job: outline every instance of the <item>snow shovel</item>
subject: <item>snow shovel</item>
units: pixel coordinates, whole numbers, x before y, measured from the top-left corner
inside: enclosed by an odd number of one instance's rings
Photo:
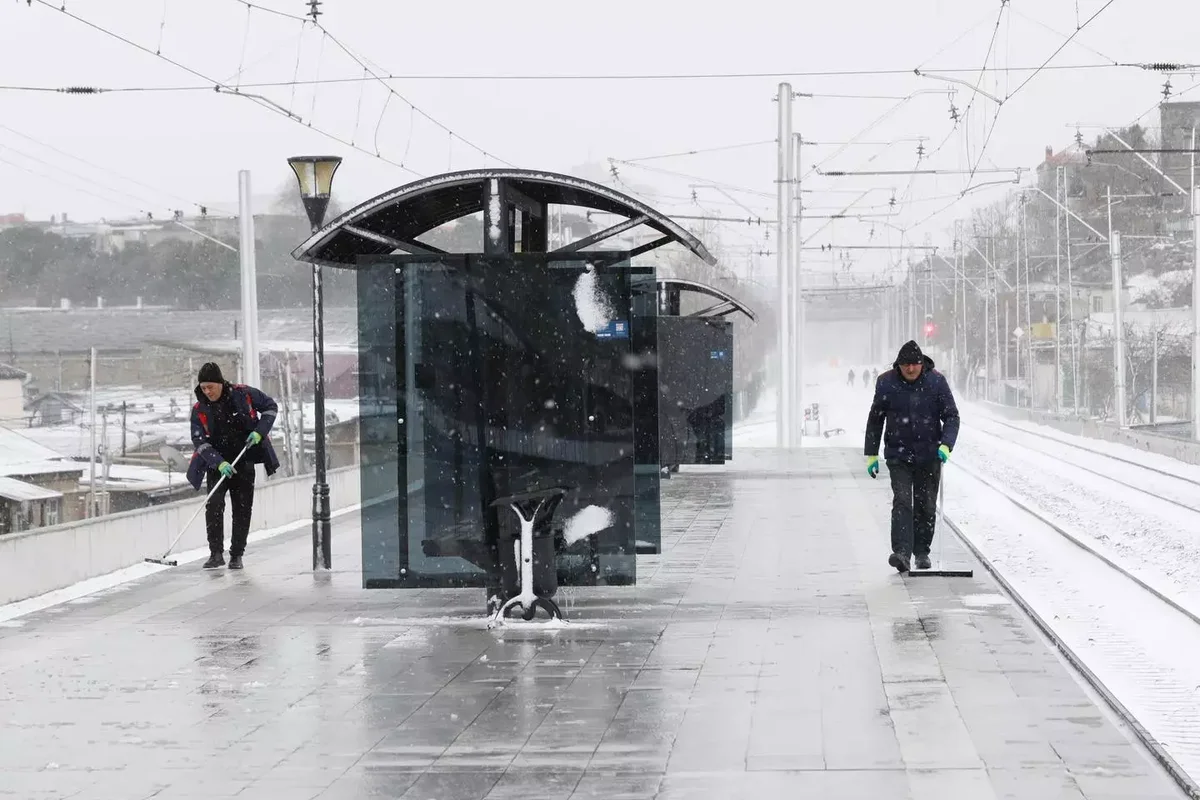
[[[206,507],[208,502],[218,489],[226,478],[223,474],[207,495],[203,504],[197,508],[194,514],[180,530],[164,554],[161,558],[154,558],[148,557],[144,559],[145,562],[168,566],[178,566],[178,560],[168,558],[184,534],[199,515]],[[252,445],[248,442],[231,464],[234,468]]]
[[[944,537],[947,527],[944,517],[944,464],[940,476],[935,520],[941,520],[941,531],[934,530],[937,541],[937,560],[933,568],[928,570],[911,570],[908,574],[912,576],[957,577],[973,577],[973,569],[945,569],[943,560],[944,548]]]

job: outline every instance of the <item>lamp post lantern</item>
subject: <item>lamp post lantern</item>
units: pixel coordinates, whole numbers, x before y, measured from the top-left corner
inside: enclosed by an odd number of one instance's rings
[[[331,569],[330,501],[326,470],[324,391],[323,284],[321,264],[315,262],[312,267],[313,285],[313,319],[315,434],[315,480],[313,488],[312,526],[313,570],[317,569],[319,560],[325,569]],[[330,199],[333,177],[342,159],[335,156],[297,156],[287,160],[296,175],[303,204],[314,233],[322,227]]]

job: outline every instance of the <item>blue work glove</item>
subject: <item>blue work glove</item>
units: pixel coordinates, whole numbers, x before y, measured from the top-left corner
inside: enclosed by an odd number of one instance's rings
[[[872,456],[867,456],[867,471],[869,476],[873,479],[877,477],[879,470],[879,457],[876,455]]]
[[[252,445],[251,446],[259,444],[262,440],[262,436],[256,431],[252,431],[249,435],[246,441],[248,445]]]
[[[231,476],[236,472],[234,468],[228,461],[223,461],[217,468],[220,473],[227,478]]]
[[[944,464],[949,460],[950,453],[950,449],[947,445],[943,444],[938,448],[937,454],[941,463]]]

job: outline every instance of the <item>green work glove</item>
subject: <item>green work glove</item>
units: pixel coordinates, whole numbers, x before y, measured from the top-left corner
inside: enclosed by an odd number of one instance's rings
[[[228,477],[232,476],[235,472],[235,470],[229,462],[224,461],[218,466],[218,470],[223,476]]]
[[[950,453],[950,449],[947,445],[943,444],[938,448],[937,454],[940,461],[944,464],[949,460]]]
[[[877,477],[879,470],[879,458],[876,454],[872,456],[867,456],[867,471],[869,476],[873,479]]]
[[[255,445],[259,444],[262,440],[262,436],[256,431],[252,431],[249,435],[247,439],[247,444],[251,445]]]

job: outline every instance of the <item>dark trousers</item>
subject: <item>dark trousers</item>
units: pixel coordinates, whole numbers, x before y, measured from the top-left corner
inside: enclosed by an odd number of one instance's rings
[[[893,552],[905,555],[927,556],[930,552],[934,531],[936,515],[936,503],[940,479],[941,465],[940,461],[912,464],[897,460],[888,460],[887,464],[893,492],[893,501],[891,521],[891,544]]]
[[[255,469],[253,464],[239,464],[235,474],[225,480],[208,502],[206,512],[207,537],[211,553],[222,553],[224,549],[224,535],[223,526],[226,493],[230,495],[232,506],[232,528],[229,553],[232,558],[244,555],[251,519],[255,485]],[[208,470],[207,483],[209,492],[221,476],[217,470]]]

